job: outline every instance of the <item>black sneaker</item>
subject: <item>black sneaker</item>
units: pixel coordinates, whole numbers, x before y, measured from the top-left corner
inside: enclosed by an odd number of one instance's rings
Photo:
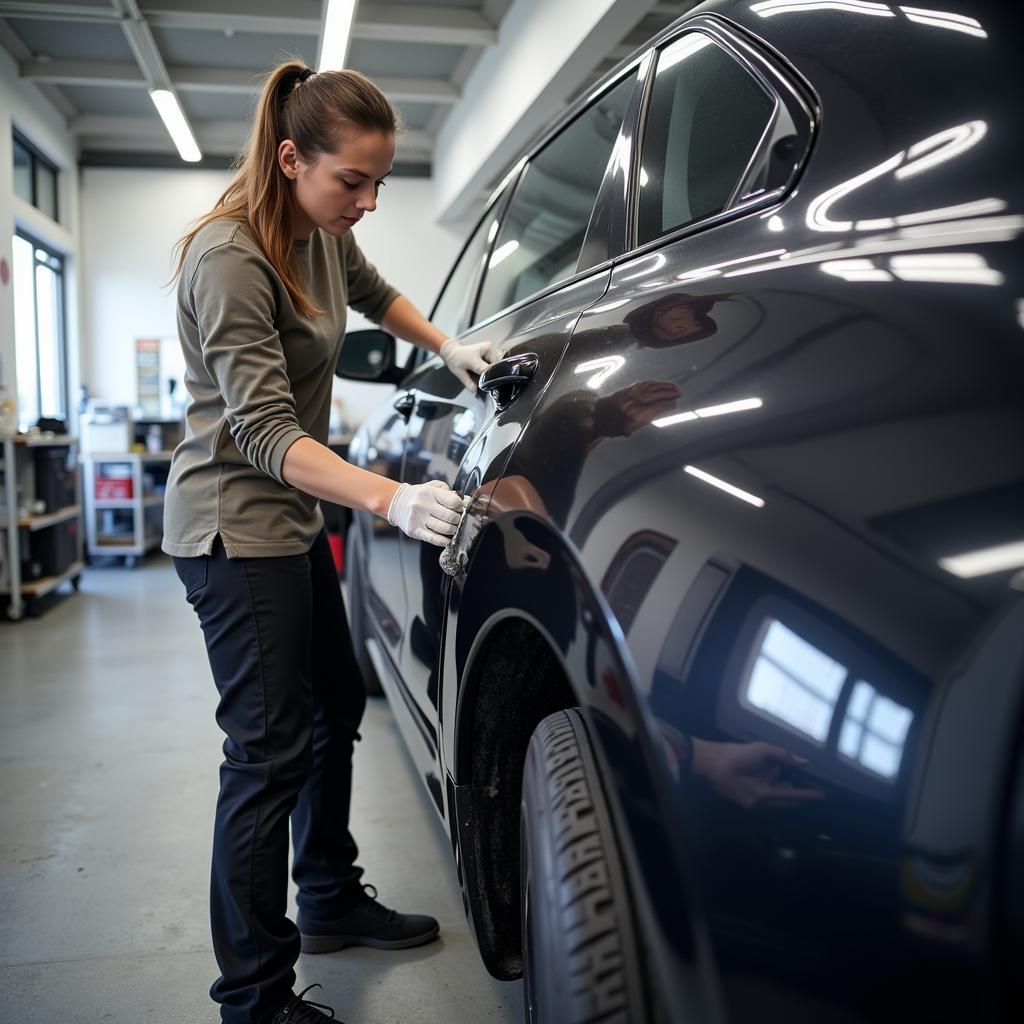
[[[334,1010],[330,1007],[310,1001],[304,999],[305,994],[313,988],[323,987],[317,983],[306,988],[275,1015],[272,1019],[271,1024],[323,1024],[328,1021],[333,1021],[337,1024],[344,1024],[335,1018]],[[327,1011],[326,1014],[320,1011]]]
[[[386,949],[404,949],[427,943],[436,939],[439,933],[439,924],[435,918],[425,915],[405,915],[385,907],[376,900],[377,890],[371,885],[362,885],[366,896],[352,911],[337,919],[327,922],[316,922],[306,919],[299,913],[297,922],[301,937],[301,952],[311,954],[326,953],[357,945]]]

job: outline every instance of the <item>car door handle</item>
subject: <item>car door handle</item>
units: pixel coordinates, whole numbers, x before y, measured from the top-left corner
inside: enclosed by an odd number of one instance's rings
[[[503,411],[511,405],[521,391],[534,375],[539,365],[539,359],[536,353],[526,353],[508,357],[494,363],[483,372],[479,379],[479,386],[482,391],[490,394],[498,410]]]
[[[393,402],[393,407],[408,423],[416,404],[416,397],[414,391],[405,391],[395,398]]]

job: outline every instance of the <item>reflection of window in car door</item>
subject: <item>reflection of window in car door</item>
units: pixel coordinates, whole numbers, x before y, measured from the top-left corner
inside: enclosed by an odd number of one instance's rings
[[[592,213],[636,79],[636,72],[628,75],[587,108],[529,161],[509,207],[489,257],[475,320],[481,322],[497,312],[574,275]]]

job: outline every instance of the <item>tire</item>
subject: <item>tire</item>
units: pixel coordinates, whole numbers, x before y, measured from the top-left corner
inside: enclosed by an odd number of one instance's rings
[[[581,712],[573,708],[546,717],[534,731],[527,753],[522,786],[520,843],[521,885],[520,894],[526,1019],[529,1024],[637,1024],[645,1022],[644,987],[628,892],[607,807]]]
[[[346,602],[350,631],[356,660],[362,675],[366,692],[369,696],[379,696],[383,694],[383,690],[366,648],[369,625],[363,601],[365,594],[363,558],[357,525],[353,523],[348,532],[346,550],[348,592]]]

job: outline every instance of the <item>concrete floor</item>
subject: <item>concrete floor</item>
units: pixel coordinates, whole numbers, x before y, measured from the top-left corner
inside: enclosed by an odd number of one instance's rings
[[[39,619],[0,624],[0,1000],[0,1021],[31,1024],[147,1021],[151,1024],[190,1024],[220,1020],[207,989],[217,975],[208,933],[208,866],[221,738],[214,721],[215,693],[197,624],[168,559],[160,556],[135,569],[89,569],[80,591]],[[368,709],[356,755],[353,827],[367,876],[390,906],[436,915],[441,923],[441,941],[403,953],[360,949],[298,960],[298,987],[318,981],[325,987],[310,994],[348,1024],[510,1023],[523,1020],[521,985],[496,982],[486,974],[466,925],[446,835],[412,769],[385,701],[372,700]]]

